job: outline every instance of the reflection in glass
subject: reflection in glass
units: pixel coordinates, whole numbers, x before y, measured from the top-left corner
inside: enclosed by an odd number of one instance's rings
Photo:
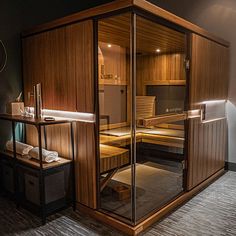
[[[161,208],[180,194],[184,189],[184,161],[185,123],[186,73],[184,64],[185,60],[185,34],[166,27],[138,16],[136,20],[136,65],[135,81],[136,87],[132,87],[130,75],[131,59],[132,55],[130,51],[131,14],[123,14],[99,20],[98,25],[98,71],[99,93],[100,129],[100,188],[101,210],[113,216],[131,223],[136,223],[153,212]],[[131,161],[132,131],[131,127],[135,127],[136,131],[133,142],[136,146],[136,157]],[[137,119],[133,125],[131,121],[132,114]],[[133,188],[136,193],[131,197]],[[135,112],[131,114],[133,107]],[[136,158],[136,163],[132,163]]]
[[[100,128],[100,189],[101,209],[114,214],[122,217],[130,222],[132,215],[131,192],[131,165],[130,154],[131,137],[130,104],[130,71],[129,67],[130,55],[130,14],[123,14],[103,19],[98,22],[98,63],[99,91]]]
[[[187,118],[184,112],[186,83],[184,64],[185,56],[185,35],[161,25],[137,16],[137,50],[136,54],[137,72],[136,82],[137,86],[136,101],[136,144],[137,148],[136,153],[137,157],[136,170],[136,220],[138,221],[153,211],[159,209],[169,202],[183,191],[183,181],[184,141],[184,120]]]

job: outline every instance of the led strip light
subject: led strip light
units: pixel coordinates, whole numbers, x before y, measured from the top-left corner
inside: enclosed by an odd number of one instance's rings
[[[53,117],[59,119],[68,119],[72,120],[77,121],[88,123],[95,123],[96,119],[95,116],[96,115],[92,113],[78,112],[64,111],[58,110],[42,109],[42,116],[45,117]],[[34,107],[30,107],[29,110],[32,115],[34,112]]]
[[[71,119],[77,121],[89,123],[94,123],[95,121],[95,114],[89,113],[79,112],[75,112],[65,111],[55,110],[43,109],[42,111],[42,115],[45,116],[51,116],[56,118],[60,118]]]

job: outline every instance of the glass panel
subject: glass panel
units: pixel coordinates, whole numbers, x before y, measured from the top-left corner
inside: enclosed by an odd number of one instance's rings
[[[130,149],[131,143],[131,111],[130,64],[130,34],[131,14],[123,14],[103,19],[98,21],[98,68],[100,124],[100,188],[101,210],[112,213],[114,217],[122,217],[121,219],[130,221],[132,213],[131,194],[131,153]]]
[[[136,39],[137,41],[136,58],[136,140],[136,220],[138,221],[153,211],[161,208],[171,200],[180,194],[183,190],[183,174],[184,146],[185,128],[184,124],[186,116],[184,112],[186,92],[186,75],[184,63],[185,59],[185,34],[179,32],[161,25],[137,16],[136,27]]]

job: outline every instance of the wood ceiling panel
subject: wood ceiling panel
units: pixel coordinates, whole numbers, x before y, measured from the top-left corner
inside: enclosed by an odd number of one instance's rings
[[[138,16],[137,19],[137,29],[136,27],[137,35],[137,53],[156,53],[156,49],[160,49],[162,53],[168,53],[185,52],[185,35],[182,33],[174,30],[167,27],[148,20]],[[131,20],[130,14],[124,14],[104,19],[99,22],[99,40],[106,43],[115,44],[123,47],[130,48],[130,24]]]

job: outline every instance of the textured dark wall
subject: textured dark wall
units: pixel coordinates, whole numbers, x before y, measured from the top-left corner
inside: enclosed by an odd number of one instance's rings
[[[25,29],[29,28],[38,24],[44,23],[76,12],[89,8],[112,1],[113,0],[95,0],[91,1],[71,0],[53,0],[47,1],[43,0],[39,1],[28,0],[24,0],[21,4],[22,14],[23,18],[22,19],[22,27]],[[13,1],[15,0],[10,0]]]
[[[1,0],[0,13],[0,38],[4,43],[7,51],[8,59],[6,67],[4,71],[0,73],[0,113],[5,112],[5,107],[6,103],[14,99],[21,90],[21,64],[20,41],[21,24],[20,19],[20,8],[17,0],[15,1]],[[11,127],[8,122],[0,121],[0,144],[1,146],[10,135],[10,131]]]

